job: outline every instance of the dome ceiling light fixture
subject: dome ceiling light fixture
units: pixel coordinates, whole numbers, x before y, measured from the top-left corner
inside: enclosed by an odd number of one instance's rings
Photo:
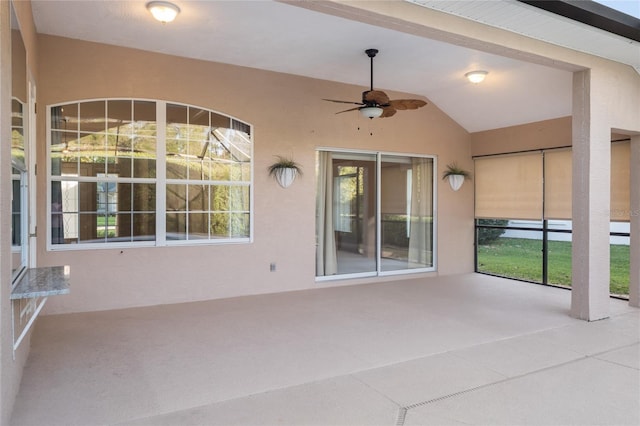
[[[481,70],[474,70],[476,71],[471,71],[466,73],[465,76],[471,83],[477,84],[482,82],[485,78],[488,73],[487,71]]]
[[[152,1],[148,3],[147,2],[146,7],[156,20],[157,20],[164,24],[173,21],[179,13],[180,11],[179,7],[172,3],[164,1]]]

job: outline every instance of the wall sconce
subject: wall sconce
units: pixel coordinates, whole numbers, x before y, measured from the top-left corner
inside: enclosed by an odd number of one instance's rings
[[[485,78],[488,73],[487,71],[479,70],[475,70],[477,71],[472,71],[465,74],[465,77],[472,83],[477,84],[482,82]]]
[[[175,5],[169,2],[161,1],[150,1],[146,6],[155,19],[163,23],[172,22],[176,17],[181,10]]]

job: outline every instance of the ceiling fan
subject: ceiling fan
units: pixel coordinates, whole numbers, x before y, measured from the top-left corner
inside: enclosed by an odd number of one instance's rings
[[[370,89],[362,93],[362,102],[345,101],[329,99],[322,99],[331,102],[351,104],[359,106],[342,111],[337,112],[336,114],[358,110],[364,117],[372,119],[380,117],[381,118],[394,116],[398,110],[412,110],[417,109],[427,104],[425,101],[416,99],[408,99],[390,100],[386,93],[382,91],[373,89],[373,59],[379,51],[376,49],[368,49],[364,51],[371,60],[371,80]]]

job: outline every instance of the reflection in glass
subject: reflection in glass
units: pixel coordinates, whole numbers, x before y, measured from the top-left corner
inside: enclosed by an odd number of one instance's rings
[[[78,121],[79,105],[74,103],[72,104],[60,105],[51,108],[51,129],[74,133],[77,133],[78,129]]]
[[[63,180],[52,182],[52,244],[59,244],[152,240],[155,236],[155,215],[146,212],[146,223],[134,211],[155,212],[155,184],[121,182],[122,178],[138,178],[147,179],[155,177],[156,143],[155,103],[146,101],[118,100],[102,100],[51,107],[52,123],[52,139],[51,154],[52,176],[59,176]],[[77,181],[77,177],[94,178],[93,182]]]
[[[250,181],[251,142],[249,134],[244,131],[244,127],[239,125],[243,130],[239,130],[226,127],[219,127],[220,124],[234,124],[227,118],[223,121],[220,115],[216,113],[197,108],[168,104],[167,109],[166,149],[167,153],[166,173],[168,179],[209,180],[224,181]]]
[[[225,185],[213,186],[212,190],[211,205],[211,211],[227,211],[231,209],[229,204],[230,198],[230,193],[231,187]]]
[[[146,212],[144,213],[132,213],[130,217],[132,221],[132,241],[154,241],[156,233],[156,216],[155,212]]]
[[[212,238],[245,238],[249,237],[249,213],[221,213],[219,212],[210,214],[211,227]]]
[[[120,129],[129,125],[132,121],[132,100],[108,100],[106,104],[107,105],[108,117],[107,131],[110,133],[119,133]],[[80,107],[85,111],[87,102]]]
[[[187,186],[180,184],[167,184],[166,187],[166,208],[167,212],[180,211],[186,211],[187,205]]]
[[[27,147],[25,137],[25,132],[27,128],[27,84],[26,51],[12,3],[10,4],[11,50],[11,83],[11,168],[12,192],[11,215],[12,236],[11,255],[12,283],[28,265],[28,200]]]
[[[27,193],[26,182],[27,176],[25,172],[12,166],[12,189],[11,216],[12,236],[11,245],[12,249],[11,256],[12,271],[15,278],[23,268],[26,268],[28,264],[27,253],[27,237],[26,209]]]
[[[194,239],[209,238],[209,213],[189,213],[188,218],[188,239]]]
[[[147,213],[151,213],[155,212],[156,204],[156,184],[148,183],[134,183],[132,186],[132,211],[140,213],[146,212]]]
[[[134,114],[133,119],[137,129],[137,134],[143,136],[156,136],[156,132],[157,128],[156,123],[156,103],[152,101],[145,101],[135,100],[133,103]]]
[[[208,211],[209,203],[209,197],[210,185],[188,185],[188,210],[192,212],[199,211]]]
[[[214,112],[195,107],[167,104],[166,152],[167,150],[166,171],[168,182],[166,196],[168,229],[173,233],[171,238],[182,239],[223,238],[245,238],[249,236],[249,185],[251,177],[251,143],[248,126],[242,124]],[[242,184],[230,184],[235,181]]]
[[[376,204],[376,156],[372,154],[358,154],[343,156],[334,154],[331,164],[333,199],[333,228],[335,232],[335,240],[337,267],[336,274],[346,274],[372,272],[376,271]]]
[[[250,207],[250,198],[249,187],[245,186],[231,186],[230,189],[230,194],[229,199],[230,201],[229,210],[243,212],[248,212]]]
[[[123,242],[153,240],[155,236],[155,184],[130,183],[118,182],[115,175],[99,175],[100,180],[96,182],[81,182],[71,181],[52,182],[52,243],[57,244],[90,243],[102,241],[116,241]]]
[[[25,154],[25,143],[24,134],[25,130],[24,123],[24,104],[19,100],[14,98],[12,101],[12,119],[11,126],[12,132],[11,147],[12,163],[17,164],[22,169],[26,169]]]
[[[91,101],[89,102],[85,102],[80,105],[79,114],[79,128],[81,132],[105,132],[107,127],[106,118],[106,105],[105,101]]]
[[[168,240],[185,240],[187,236],[187,217],[185,213],[166,213],[166,231]]]
[[[115,99],[83,102],[51,107],[51,202],[52,244],[63,244],[155,240],[157,166],[165,168],[166,180],[162,182],[162,207],[166,214],[162,219],[168,240],[179,240],[248,237],[250,220],[251,149],[250,126],[206,109],[176,104],[166,104],[166,125],[163,142],[158,140],[156,113],[157,102]],[[163,143],[167,155],[159,161],[157,157],[158,143]],[[213,222],[212,215],[219,212],[226,215],[224,221]],[[141,216],[147,218],[146,224],[140,221]]]
[[[433,158],[417,158],[383,155],[381,166],[381,271],[392,271],[433,267]]]
[[[229,236],[233,238],[248,238],[250,234],[250,216],[248,212],[244,213],[232,213],[230,219],[230,229]]]

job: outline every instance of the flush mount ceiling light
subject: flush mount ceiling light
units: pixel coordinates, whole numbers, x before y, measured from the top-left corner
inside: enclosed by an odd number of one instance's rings
[[[375,106],[367,106],[359,108],[359,111],[363,117],[373,119],[373,118],[377,118],[381,116],[383,112],[383,108]]]
[[[175,5],[169,2],[161,1],[152,1],[146,4],[146,6],[155,19],[163,23],[172,22],[176,17],[181,10]]]
[[[485,78],[488,73],[487,71],[479,70],[475,70],[477,71],[472,71],[465,74],[465,77],[471,82],[475,84],[481,83]]]

